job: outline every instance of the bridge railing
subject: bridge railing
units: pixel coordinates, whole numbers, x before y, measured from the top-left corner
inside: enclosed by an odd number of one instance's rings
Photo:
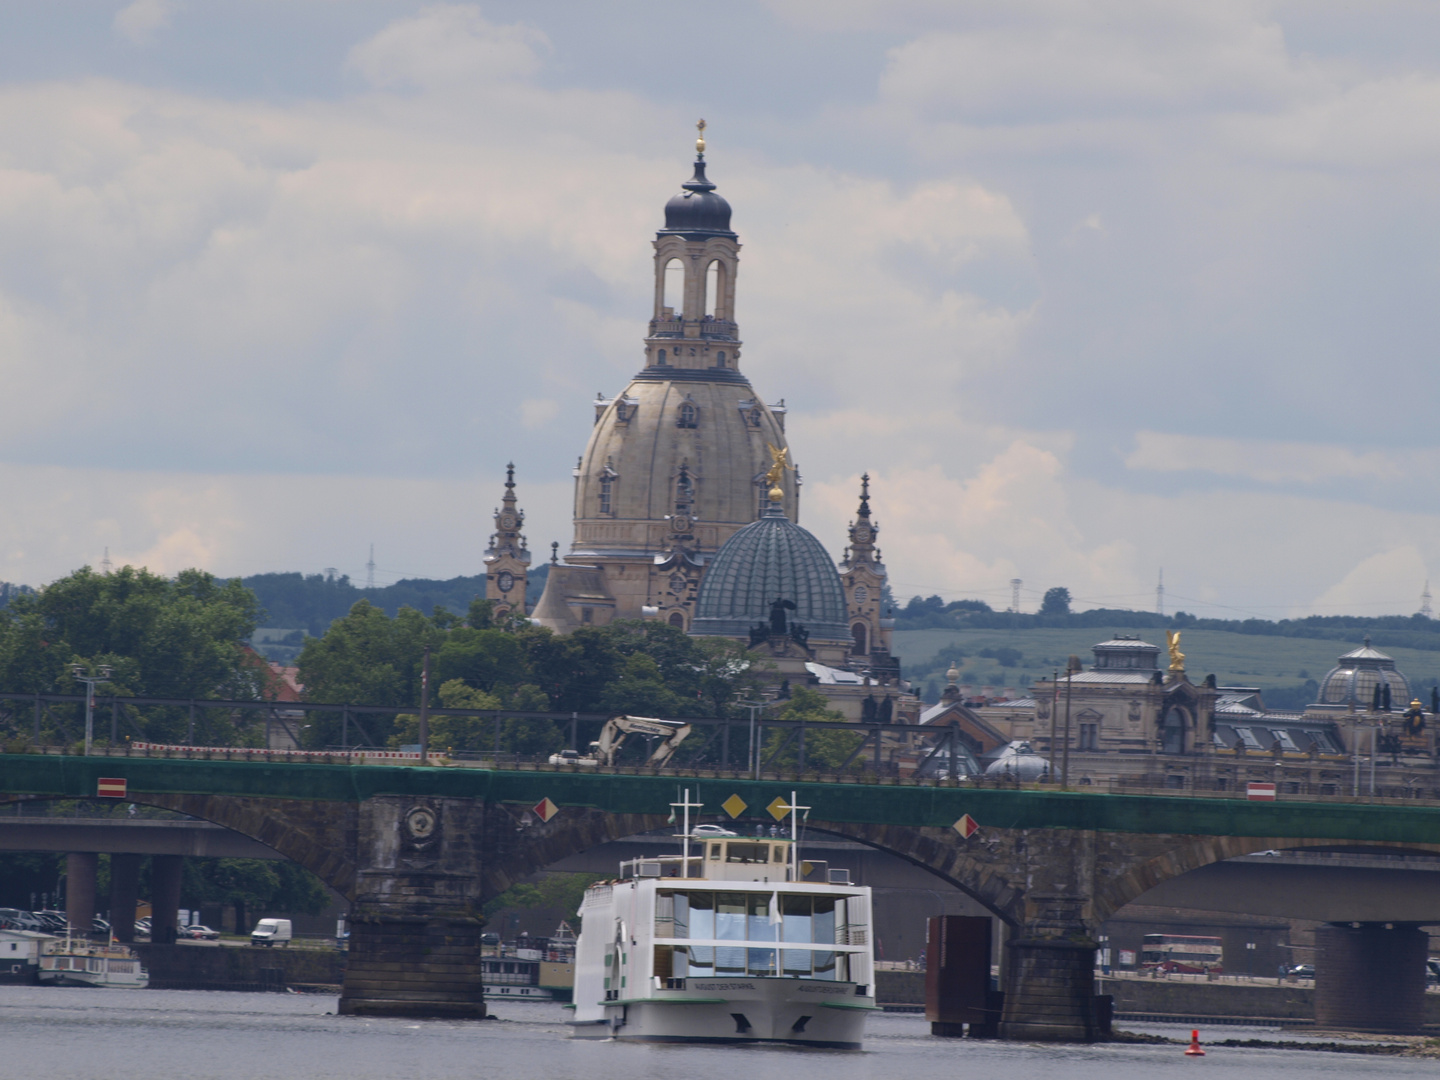
[[[96,702],[96,754],[350,763],[419,764],[419,754],[379,735],[416,709],[312,702],[114,697]],[[666,774],[819,779],[858,783],[913,783],[1003,787],[1020,787],[1012,778],[977,775],[972,747],[958,727],[894,723],[783,720],[761,716],[750,718],[684,718],[694,729],[670,761]],[[1301,762],[1255,758],[1239,761],[1202,754],[1149,757],[1144,763],[1112,754],[1072,752],[1069,786],[1078,791],[1246,798],[1246,779],[1275,783],[1278,798],[1440,801],[1440,772],[1434,764],[1381,760],[1357,770],[1349,759]],[[609,714],[435,708],[430,711],[432,722],[445,716],[474,722],[458,727],[466,736],[459,747],[432,742],[431,758],[456,767],[548,769],[551,754],[566,746],[583,753]],[[8,752],[76,753],[83,730],[84,695],[2,693],[0,697],[0,735]],[[645,763],[653,743],[632,737],[615,772],[651,772]],[[1039,784],[1037,790],[1055,790],[1055,784]]]

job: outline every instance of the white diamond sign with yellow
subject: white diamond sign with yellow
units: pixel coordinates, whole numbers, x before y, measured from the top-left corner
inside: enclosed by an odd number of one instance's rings
[[[789,814],[791,807],[782,797],[778,796],[765,808],[776,821],[783,821],[785,817]]]
[[[963,838],[968,840],[980,827],[976,821],[967,813],[961,816],[957,821],[953,823],[952,828],[960,834]]]
[[[733,794],[721,804],[721,808],[733,819],[737,818],[746,810],[748,805],[740,798],[738,794]]]
[[[543,822],[547,822],[558,813],[559,808],[549,797],[545,797],[542,801],[534,806],[532,810]]]

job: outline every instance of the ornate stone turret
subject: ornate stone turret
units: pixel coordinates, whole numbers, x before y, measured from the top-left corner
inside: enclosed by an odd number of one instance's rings
[[[496,602],[496,615],[512,612],[522,615],[526,613],[527,570],[532,558],[521,530],[525,515],[518,507],[515,493],[514,466],[512,462],[507,465],[507,479],[501,507],[494,514],[495,527],[484,560],[486,568],[486,599]]]
[[[879,529],[872,521],[869,500],[869,475],[862,475],[859,507],[849,530],[849,544],[839,568],[845,588],[853,658],[870,669],[872,676],[882,683],[898,678],[898,663],[890,654],[893,621],[883,609],[883,597],[887,574],[876,541]]]

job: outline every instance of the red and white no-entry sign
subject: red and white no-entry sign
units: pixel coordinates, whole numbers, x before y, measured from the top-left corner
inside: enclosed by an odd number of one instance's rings
[[[1267,782],[1248,782],[1247,787],[1247,799],[1253,801],[1276,801],[1276,784]]]
[[[97,778],[97,797],[123,798],[127,797],[127,780],[123,778]]]

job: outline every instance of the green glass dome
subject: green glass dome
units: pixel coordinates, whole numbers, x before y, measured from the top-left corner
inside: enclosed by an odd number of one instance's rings
[[[768,624],[776,600],[787,601],[795,606],[786,612],[787,622],[804,626],[811,640],[850,642],[846,606],[840,576],[828,552],[811,533],[790,521],[779,506],[771,504],[760,519],[738,530],[722,545],[707,568],[700,584],[692,634],[745,638],[758,624]]]

